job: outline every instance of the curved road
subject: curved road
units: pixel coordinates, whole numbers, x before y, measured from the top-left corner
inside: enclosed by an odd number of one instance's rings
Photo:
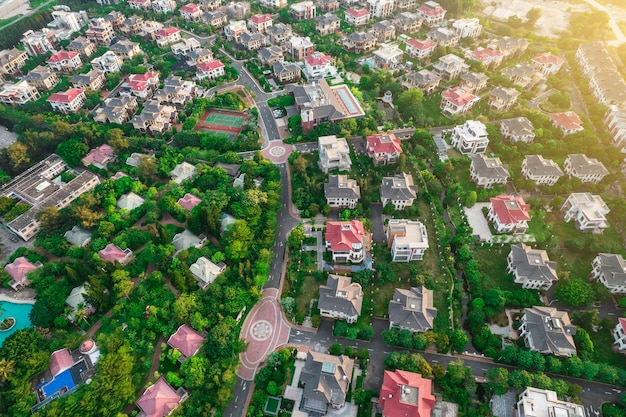
[[[620,28],[618,22],[615,18],[613,10],[594,0],[585,0],[585,2],[595,8],[608,14],[609,18],[609,25],[615,35],[616,40],[608,41],[606,43],[614,46],[618,46],[621,44],[626,42],[626,37]]]

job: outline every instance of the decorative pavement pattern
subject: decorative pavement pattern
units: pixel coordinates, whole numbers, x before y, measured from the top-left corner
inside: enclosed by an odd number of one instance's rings
[[[275,164],[279,164],[287,162],[287,160],[293,149],[292,145],[285,144],[280,140],[271,140],[268,147],[262,150],[262,154],[265,158],[270,160]]]

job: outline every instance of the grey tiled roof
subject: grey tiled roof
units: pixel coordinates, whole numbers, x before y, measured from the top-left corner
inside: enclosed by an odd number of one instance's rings
[[[413,287],[409,290],[403,289],[395,289],[393,297],[389,304],[389,319],[393,324],[403,328],[407,328],[416,332],[422,332],[432,328],[434,319],[437,315],[437,311],[433,304],[433,292],[422,286],[418,287]]]
[[[511,176],[508,170],[508,165],[502,164],[499,158],[492,158],[481,155],[472,156],[472,164],[478,176],[482,178],[501,179],[507,179]]]
[[[532,341],[533,349],[543,353],[551,353],[562,356],[570,356],[576,353],[576,347],[572,337],[576,332],[576,327],[572,326],[567,312],[559,311],[555,308],[536,306],[524,309],[526,328]]]
[[[352,283],[350,277],[329,274],[327,284],[320,286],[319,292],[318,309],[323,310],[340,312],[350,316],[360,315],[362,306],[363,299],[362,290],[360,284]]]
[[[613,286],[621,286],[626,285],[626,264],[622,255],[614,254],[600,253],[598,256],[601,265],[600,270],[606,280],[608,285]]]
[[[303,405],[305,409],[314,410],[324,415],[328,404],[337,407],[342,406],[345,402],[346,394],[350,384],[352,377],[354,361],[345,355],[336,356],[315,352],[308,352],[305,365],[302,369],[300,376],[300,382],[304,384],[303,395]]]
[[[548,260],[546,251],[537,249],[533,249],[523,244],[516,244],[511,246],[512,265],[515,270],[517,275],[521,277],[525,277],[529,280],[536,281],[543,281],[547,283],[551,283],[559,279],[556,274],[556,262]]]
[[[563,173],[559,166],[551,160],[544,159],[539,155],[526,155],[525,158],[526,167],[527,167],[531,175],[536,176],[562,176]]]
[[[381,199],[398,200],[408,200],[415,199],[417,188],[413,183],[413,179],[410,174],[403,173],[390,177],[383,177],[382,184],[380,190]]]

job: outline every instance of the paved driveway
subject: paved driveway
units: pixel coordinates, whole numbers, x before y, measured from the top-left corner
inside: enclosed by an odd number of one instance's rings
[[[473,234],[479,236],[481,241],[485,241],[490,242],[493,237],[486,219],[482,212],[483,206],[488,208],[490,203],[476,203],[473,207],[464,209],[469,223],[473,230]]]
[[[386,241],[385,236],[382,215],[382,209],[383,211],[382,203],[372,203],[370,207],[371,211],[372,231],[372,238],[374,243],[383,243]]]

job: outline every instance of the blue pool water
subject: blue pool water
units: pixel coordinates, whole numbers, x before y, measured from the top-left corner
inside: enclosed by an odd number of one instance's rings
[[[67,391],[73,390],[76,385],[72,377],[71,373],[71,369],[67,369],[59,374],[51,380],[39,385],[38,387],[42,386],[41,387],[46,397],[50,397],[55,395],[62,395],[62,390]]]
[[[13,317],[16,319],[16,324],[10,331],[0,331],[0,347],[8,336],[20,329],[28,328],[31,327],[31,322],[29,316],[29,314],[32,308],[32,304],[18,304],[4,301],[0,301],[0,305],[2,308],[2,318]]]

